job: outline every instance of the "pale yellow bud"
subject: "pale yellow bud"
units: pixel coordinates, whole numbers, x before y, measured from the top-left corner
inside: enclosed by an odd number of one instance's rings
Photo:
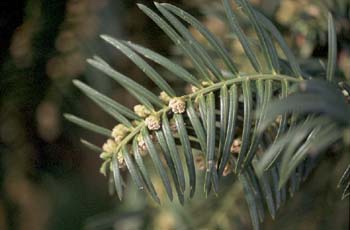
[[[154,115],[152,115],[148,116],[145,120],[145,123],[147,126],[149,130],[156,130],[160,129],[160,118]]]
[[[193,85],[192,84],[190,89],[192,94],[193,93],[194,93],[199,90],[199,88]]]
[[[166,104],[168,104],[171,98],[170,97],[166,92],[162,91],[160,94],[159,98]]]
[[[114,140],[110,139],[109,138],[105,144],[104,142],[102,149],[103,147],[103,151],[108,153],[112,153],[116,150],[117,146],[117,144]]]
[[[115,144],[119,144],[123,139],[123,137],[122,136],[118,136],[114,138],[114,141],[117,143]]]
[[[112,154],[111,152],[103,152],[100,154],[100,158],[104,160],[106,160],[110,158],[111,158]]]
[[[115,126],[112,131],[112,137],[116,138],[117,140],[119,137],[123,138],[129,131],[129,130],[126,126],[122,124],[119,124]]]
[[[169,102],[169,107],[173,110],[171,111],[178,114],[180,113],[184,113],[186,108],[186,104],[184,100],[180,98],[172,98]]]
[[[210,82],[208,81],[203,81],[202,80],[201,85],[205,87],[210,86]]]
[[[134,108],[134,112],[140,117],[144,117],[142,118],[146,117],[151,114],[151,110],[150,112],[144,105],[135,105]]]
[[[101,171],[99,172],[105,176],[106,176],[107,169],[109,161],[104,161],[106,162],[103,162],[101,166],[99,171]]]

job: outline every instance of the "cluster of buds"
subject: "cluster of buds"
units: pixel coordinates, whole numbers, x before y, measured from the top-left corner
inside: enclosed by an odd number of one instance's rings
[[[107,167],[110,163],[114,155],[118,162],[119,168],[123,169],[126,165],[122,153],[118,151],[118,146],[125,137],[131,130],[122,124],[117,124],[113,129],[111,134],[112,138],[108,139],[102,146],[103,151],[100,155],[100,158],[104,160],[104,162],[100,168],[100,172],[105,175]],[[134,105],[134,111],[139,117],[144,118],[144,121],[150,131],[159,130],[161,127],[161,122],[160,118],[158,114],[151,111],[143,105]],[[172,98],[167,94],[161,91],[160,98],[164,103],[169,105],[173,113],[181,113],[185,112],[186,106],[185,101],[180,98]],[[142,156],[147,155],[147,148],[146,144],[141,135],[139,135],[135,138],[137,138],[138,147]],[[171,126],[176,127],[172,119]],[[151,138],[154,139],[154,138],[151,134]]]
[[[119,124],[114,127],[112,131],[112,135],[113,139],[109,139],[104,143],[102,147],[103,151],[100,155],[100,158],[104,160],[104,162],[100,168],[100,172],[106,176],[106,172],[107,166],[111,160],[113,156],[113,154],[116,154],[116,157],[118,162],[119,168],[124,169],[126,165],[125,164],[124,159],[121,152],[117,152],[118,145],[122,140],[129,132],[130,131],[126,126],[122,124]]]
[[[102,147],[103,151],[100,155],[100,158],[106,161],[108,161],[112,158],[113,154],[116,154],[118,144],[117,143],[117,142],[112,139],[108,139],[106,143],[104,143]],[[119,166],[119,168],[123,168],[125,167],[125,163],[121,152],[118,152],[117,154],[117,158]]]
[[[102,147],[103,151],[100,155],[100,158],[104,160],[106,160],[112,157],[113,153],[115,153],[115,152],[117,148],[117,143],[112,139],[108,139],[103,145]]]
[[[190,92],[193,93],[197,92],[199,89],[199,88],[193,85],[190,85]]]
[[[144,105],[135,105],[134,107],[134,111],[136,114],[137,115],[142,118],[144,118],[150,115],[151,113],[151,111],[147,109]]]
[[[168,106],[171,108],[172,112],[177,114],[184,113],[186,109],[186,104],[184,100],[180,98],[176,97],[171,99],[170,100]]]
[[[171,98],[166,92],[162,91],[160,94],[159,99],[160,97],[161,101],[165,103],[166,104],[168,104],[171,99]]]
[[[147,117],[146,116],[145,123],[147,126],[149,130],[156,130],[160,129],[161,125],[160,119],[159,116],[155,115],[151,115]]]
[[[108,139],[106,143],[103,144],[103,152],[100,154],[100,158],[104,160],[103,164],[101,165],[100,170],[101,173],[106,176],[106,173],[108,165],[111,167],[110,163],[114,154],[116,154],[117,147],[117,143],[112,139]],[[118,152],[116,156],[117,157],[118,165],[120,169],[125,169],[126,164],[125,163],[124,159],[121,152]]]
[[[190,83],[189,88],[190,93],[194,93],[198,91],[199,89],[198,87],[191,84]],[[202,81],[201,84],[202,87],[207,87],[211,85],[212,84],[208,81]]]
[[[147,125],[148,129],[152,131],[161,129],[161,120],[158,114],[149,110],[143,105],[136,105],[135,107],[134,105],[134,110],[137,115],[142,118],[144,118],[145,124]],[[160,94],[159,98],[166,104],[168,104],[169,108],[173,111],[172,112],[177,114],[184,113],[186,109],[186,105],[185,101],[181,98],[177,97],[171,98],[166,92],[162,91]]]
[[[143,105],[135,105],[134,108],[135,113],[140,117],[145,119],[145,123],[147,126],[149,130],[156,130],[160,129],[161,125],[160,119],[159,116],[153,113]]]
[[[169,108],[171,108],[172,112],[175,113],[179,114],[180,113],[184,113],[186,108],[186,104],[184,100],[181,98],[177,97],[171,98],[166,92],[162,91],[160,94],[159,98],[166,104],[168,104]]]
[[[114,138],[115,142],[120,143],[120,142],[126,135],[130,131],[126,126],[122,124],[119,124],[115,126],[112,131],[112,137]]]

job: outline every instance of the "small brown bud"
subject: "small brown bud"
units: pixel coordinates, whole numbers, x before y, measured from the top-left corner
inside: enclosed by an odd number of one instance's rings
[[[230,175],[228,174],[232,173],[233,169],[231,164],[229,163],[227,163],[225,167],[222,175],[225,176]]]
[[[197,166],[198,170],[203,171],[205,171],[206,168],[205,163],[205,159],[203,155],[204,154],[199,154],[195,156],[195,165]]]
[[[139,135],[137,138],[138,145],[139,151],[141,156],[143,156],[147,155],[147,147],[145,141],[144,141],[142,136]]]

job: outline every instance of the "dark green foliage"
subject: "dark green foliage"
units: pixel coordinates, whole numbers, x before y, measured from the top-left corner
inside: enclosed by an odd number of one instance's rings
[[[295,192],[305,174],[299,170],[303,167],[308,167],[304,162],[308,157],[312,158],[342,139],[349,130],[350,108],[338,86],[323,80],[305,80],[295,58],[278,31],[270,21],[251,7],[247,0],[237,0],[255,29],[258,39],[258,45],[263,55],[256,55],[241,28],[229,1],[223,0],[230,27],[237,36],[254,70],[253,73],[241,73],[223,44],[191,15],[172,5],[155,3],[163,18],[146,6],[137,5],[146,14],[161,28],[192,63],[193,71],[188,71],[164,57],[148,49],[129,42],[119,41],[106,35],[100,36],[106,41],[123,53],[143,71],[169,99],[160,99],[157,95],[133,80],[115,70],[100,58],[88,59],[90,64],[103,72],[125,88],[147,109],[148,114],[143,117],[78,81],[73,82],[77,87],[119,122],[129,129],[117,142],[110,159],[106,159],[105,166],[110,162],[116,191],[120,199],[123,197],[123,178],[120,172],[119,158],[123,159],[132,179],[139,189],[148,191],[155,202],[160,203],[159,196],[151,180],[144,158],[151,158],[155,171],[160,178],[169,199],[173,200],[173,189],[175,189],[180,203],[184,203],[186,190],[192,198],[196,190],[197,177],[194,160],[196,152],[201,151],[205,156],[205,167],[204,191],[208,195],[212,190],[218,194],[220,180],[226,170],[233,170],[243,186],[254,228],[258,230],[260,222],[264,219],[265,206],[273,218],[281,205],[286,199],[286,190]],[[153,67],[145,61],[141,55],[157,63],[177,76],[186,83],[191,83],[194,90],[187,94],[179,95]],[[327,81],[334,79],[336,39],[334,31],[334,25],[330,16],[329,24],[330,36],[329,57],[327,73]],[[191,25],[200,32],[227,69],[221,69],[203,45],[196,40],[181,20]],[[67,119],[87,129],[112,138],[111,131],[68,114]],[[288,58],[284,62],[292,70],[293,76],[281,75],[280,59],[275,46],[274,40]],[[344,198],[349,194],[349,168],[344,174],[339,186],[345,186]],[[95,151],[106,151],[84,140],[83,143]],[[238,151],[232,149],[237,141],[240,142]],[[229,71],[229,78],[223,75],[223,71]],[[295,92],[298,85],[302,92]],[[141,156],[142,152],[148,153],[146,157]],[[151,116],[153,124],[148,123]]]

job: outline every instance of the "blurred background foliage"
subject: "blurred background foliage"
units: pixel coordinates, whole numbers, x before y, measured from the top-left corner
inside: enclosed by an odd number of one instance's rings
[[[85,116],[88,120],[97,121],[110,128],[115,124],[72,86],[71,80],[76,78],[83,79],[91,86],[100,90],[128,106],[132,106],[136,103],[124,90],[86,65],[85,59],[95,54],[101,55],[117,69],[151,88],[154,87],[130,61],[103,43],[98,35],[103,33],[144,45],[166,55],[171,55],[186,67],[187,61],[177,58],[177,52],[166,37],[136,6],[135,0],[12,0],[0,2],[0,229],[186,229],[251,229],[249,214],[242,193],[242,188],[227,177],[218,197],[211,196],[206,199],[200,194],[183,207],[176,203],[163,202],[162,206],[156,206],[143,194],[138,193],[131,183],[124,201],[120,202],[113,196],[108,195],[106,178],[99,174],[100,159],[80,144],[79,137],[83,136],[100,144],[104,141],[64,121],[61,114],[67,112]],[[251,0],[253,4],[272,20],[280,29],[307,72],[312,76],[325,71],[323,61],[327,56],[327,11],[331,11],[335,17],[338,40],[338,76],[350,82],[350,4],[348,0]],[[349,199],[340,201],[341,191],[336,189],[337,180],[345,166],[344,159],[350,157],[328,154],[326,158],[291,201],[287,203],[274,221],[267,219],[263,229],[349,229]],[[238,64],[245,67],[242,49],[228,31],[225,25],[220,1],[201,0],[183,1],[168,1],[196,15],[215,34],[227,42]],[[175,78],[171,80],[175,87],[184,88]],[[152,1],[138,0],[144,4],[153,7]],[[247,25],[245,29],[248,34],[253,30]],[[200,170],[201,160],[197,158],[197,165]],[[193,34],[200,40],[199,36],[193,29]]]

